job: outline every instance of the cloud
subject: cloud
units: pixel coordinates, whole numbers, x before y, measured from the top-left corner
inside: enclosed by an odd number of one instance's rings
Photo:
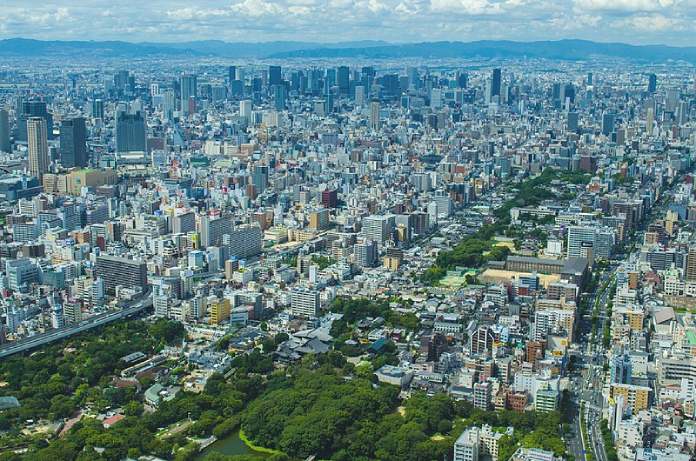
[[[669,18],[659,14],[653,14],[651,15],[638,15],[623,19],[616,23],[618,27],[629,28],[645,32],[653,32],[669,30],[683,30],[685,26],[682,20],[679,19]]]
[[[696,32],[696,0],[195,0],[118,0],[50,0],[30,3],[25,0],[4,0],[0,22],[0,38],[21,36],[43,39],[157,41],[176,41],[211,39],[254,41],[291,40],[326,42],[353,40],[383,40],[399,42],[437,40],[468,40],[489,39],[534,40],[568,38],[583,38],[602,41],[651,42],[690,45]]]
[[[674,7],[679,3],[679,0],[575,0],[575,7],[579,10],[606,11],[644,12],[657,11]]]

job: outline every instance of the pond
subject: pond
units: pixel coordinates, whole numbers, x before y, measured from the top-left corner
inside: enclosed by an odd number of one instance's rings
[[[199,461],[203,460],[207,455],[213,452],[218,452],[227,455],[246,455],[253,454],[257,456],[260,461],[268,457],[267,454],[252,450],[243,442],[239,436],[239,432],[237,431],[224,438],[219,440],[212,444],[204,450],[201,453],[196,459]]]

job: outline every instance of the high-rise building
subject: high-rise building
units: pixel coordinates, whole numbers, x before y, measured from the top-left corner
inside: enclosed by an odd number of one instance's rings
[[[613,357],[611,361],[610,376],[610,382],[620,384],[632,384],[632,364],[630,356],[627,354],[621,354]]]
[[[254,256],[262,252],[262,248],[263,232],[258,225],[249,224],[251,225],[241,225],[237,226],[225,233],[222,237],[222,245],[227,248],[228,256],[240,259]]]
[[[97,257],[95,269],[95,274],[104,281],[105,290],[112,294],[117,286],[122,286],[126,288],[139,288],[144,289],[147,284],[147,267],[145,263],[141,261],[114,256],[108,255],[101,255]]]
[[[602,116],[602,123],[601,128],[602,134],[609,137],[614,130],[615,124],[615,114],[608,112],[604,112]]]
[[[195,226],[196,222],[195,217],[195,213],[192,211],[188,211],[186,212],[178,213],[173,216],[171,221],[172,225],[172,233],[186,233],[190,232],[195,231]]]
[[[0,152],[11,152],[10,136],[9,115],[7,110],[3,108],[0,108]]]
[[[194,99],[198,96],[197,81],[197,76],[192,74],[183,74],[180,79],[180,86],[181,102],[180,104],[182,112],[187,115],[190,111],[190,102],[192,98]]]
[[[116,152],[122,153],[129,152],[142,152],[146,151],[146,143],[145,120],[143,115],[140,111],[133,114],[129,114],[125,112],[119,112],[116,122]]]
[[[692,281],[696,281],[696,247],[693,247],[688,250],[686,261],[686,270],[685,275],[687,280]]]
[[[237,75],[236,66],[229,66],[228,69],[228,81],[230,84],[234,81],[237,80]]]
[[[200,220],[200,227],[199,231],[201,238],[201,247],[205,248],[209,246],[221,246],[223,235],[230,233],[233,227],[232,220],[227,216],[212,218],[207,215],[203,215]]]
[[[240,117],[243,117],[250,121],[252,113],[252,101],[250,100],[243,100],[239,102],[240,108],[239,113]]]
[[[377,264],[378,258],[378,254],[377,245],[372,240],[367,240],[360,243],[356,243],[354,246],[354,257],[356,265],[360,267],[373,267]]]
[[[31,174],[41,180],[44,173],[48,172],[49,161],[46,120],[40,117],[32,117],[27,120],[27,125],[29,168]]]
[[[373,100],[370,104],[370,128],[376,131],[380,129],[380,105],[379,101]]]
[[[499,98],[501,97],[502,81],[502,72],[500,68],[496,68],[492,70],[490,85],[489,90],[489,102],[493,100],[493,98],[497,96]]]
[[[364,218],[362,222],[362,230],[366,239],[374,241],[380,246],[384,244],[389,239],[394,228],[395,220],[394,215],[372,215]]]
[[[454,454],[453,461],[479,461],[479,453],[480,445],[479,432],[478,428],[468,428],[458,437],[454,445]]]
[[[102,119],[104,118],[104,103],[102,99],[96,99],[92,100],[92,106],[91,113],[93,118],[97,118]]]
[[[85,167],[88,163],[88,159],[86,145],[86,132],[85,119],[81,117],[75,117],[62,121],[60,129],[60,143],[61,163],[65,168],[80,167]]]
[[[350,70],[348,66],[339,66],[337,70],[337,85],[339,89],[339,93],[342,95],[346,95],[349,93],[350,83]]]
[[[474,407],[483,410],[488,410],[490,405],[492,392],[492,386],[490,382],[486,381],[487,382],[476,383],[474,384],[473,401]]]
[[[271,65],[268,69],[268,83],[269,87],[274,85],[278,85],[282,84],[282,71],[280,66]]]
[[[568,112],[567,115],[567,130],[573,132],[577,131],[579,127],[579,114],[576,112]]]
[[[285,85],[279,84],[271,86],[271,92],[273,96],[273,100],[275,109],[280,111],[285,110],[286,106],[287,96],[287,91]]]
[[[597,258],[610,259],[615,242],[615,232],[612,228],[602,227],[578,226],[572,226],[568,228],[567,247],[567,257],[582,257],[590,259],[597,259]]]
[[[320,298],[319,291],[306,288],[299,287],[291,290],[291,313],[296,316],[303,317],[317,317],[319,313],[320,303]]]
[[[648,93],[652,94],[656,92],[657,86],[657,78],[656,74],[652,73],[648,75],[648,84],[647,89]]]
[[[37,100],[32,100],[28,101],[22,101],[22,107],[21,111],[18,115],[17,126],[17,141],[28,141],[27,132],[28,128],[27,123],[28,119],[32,117],[38,117],[43,118],[46,123],[47,136],[48,140],[53,138],[53,116],[47,110],[46,102]]]

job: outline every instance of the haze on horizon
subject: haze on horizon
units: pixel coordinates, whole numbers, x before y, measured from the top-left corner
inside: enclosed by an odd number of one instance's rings
[[[578,38],[604,42],[613,41],[637,44],[693,45],[696,34],[696,0],[354,0],[248,0],[214,1],[153,0],[146,2],[130,0],[113,1],[99,0],[55,0],[29,6],[27,0],[5,0],[0,17],[0,39],[18,37],[52,40],[105,40],[177,42],[213,39],[229,41],[260,42],[278,40],[329,42],[365,40],[383,40],[393,42],[410,42],[443,40],[464,41],[487,39],[504,39],[520,41]]]

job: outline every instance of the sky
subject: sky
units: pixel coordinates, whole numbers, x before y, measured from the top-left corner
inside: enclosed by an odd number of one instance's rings
[[[326,42],[365,40],[381,40],[393,42],[414,42],[443,40],[464,41],[487,39],[507,39],[521,41],[572,38],[640,44],[696,45],[696,0],[277,0],[233,0],[223,1],[201,0],[52,0],[40,1],[20,0],[3,0],[0,9],[0,38],[20,37],[53,40],[106,40],[178,42],[207,39],[252,42],[287,40]]]

